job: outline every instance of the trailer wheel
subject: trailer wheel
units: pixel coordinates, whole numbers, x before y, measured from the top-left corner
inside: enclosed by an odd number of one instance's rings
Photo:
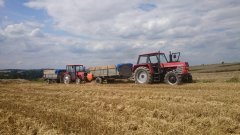
[[[164,79],[165,83],[167,83],[171,85],[177,85],[181,83],[182,81],[181,77],[178,76],[178,74],[172,71],[171,71],[166,74]]]
[[[103,83],[103,79],[99,77],[97,77],[95,81],[96,81],[96,83],[102,84]]]
[[[190,74],[188,74],[188,81],[186,82],[191,83],[193,82],[192,75]]]
[[[192,77],[192,76],[189,72],[189,74],[184,75],[182,79],[182,82],[187,83],[192,83],[193,82]]]
[[[71,80],[70,79],[70,75],[66,74],[65,74],[63,78],[64,85],[65,84],[69,84]]]
[[[46,82],[47,84],[51,84],[51,80],[49,79],[47,79]]]
[[[114,83],[115,81],[115,79],[107,79],[107,83]]]
[[[139,67],[135,70],[134,74],[135,78],[135,83],[140,84],[147,84],[152,83],[152,76],[149,69],[146,67]]]
[[[76,84],[81,84],[81,79],[79,78],[76,79]]]

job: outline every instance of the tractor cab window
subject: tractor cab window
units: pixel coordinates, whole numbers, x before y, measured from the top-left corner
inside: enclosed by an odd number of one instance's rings
[[[167,63],[168,62],[165,55],[163,54],[161,54],[160,57],[160,62],[163,63]]]
[[[70,72],[74,72],[74,66],[67,66],[67,71]]]
[[[149,58],[150,61],[147,63],[158,63],[159,61],[157,56],[155,55],[151,56]]]
[[[80,72],[84,70],[83,66],[76,66],[76,72]]]
[[[146,56],[140,56],[138,60],[138,64],[147,63],[148,61],[148,57]]]

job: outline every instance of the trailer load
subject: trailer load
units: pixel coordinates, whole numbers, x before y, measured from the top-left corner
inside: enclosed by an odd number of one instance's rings
[[[133,64],[129,63],[124,63],[120,64],[114,65],[101,66],[91,67],[88,69],[93,76],[93,77],[96,81],[96,83],[103,83],[104,81],[109,82],[114,81],[116,79],[127,79],[131,77],[132,75],[132,70]]]

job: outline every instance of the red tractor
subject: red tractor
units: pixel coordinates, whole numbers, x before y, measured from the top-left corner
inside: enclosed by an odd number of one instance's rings
[[[66,72],[64,73],[63,82],[66,84],[70,84],[68,83],[75,82],[76,84],[80,84],[81,82],[92,81],[93,76],[92,75],[91,73],[86,72],[85,67],[82,65],[67,65],[66,68]]]
[[[173,53],[170,52],[169,57],[169,61],[166,57],[165,54],[160,52],[155,52],[157,53],[151,53],[139,55],[138,60],[136,65],[134,65],[133,70],[135,83],[141,84],[145,84],[159,82],[163,82],[163,81],[169,84],[174,85],[179,84],[183,82],[192,82],[192,75],[188,72],[189,70],[189,66],[188,62],[181,62],[179,61],[180,53],[181,52]]]

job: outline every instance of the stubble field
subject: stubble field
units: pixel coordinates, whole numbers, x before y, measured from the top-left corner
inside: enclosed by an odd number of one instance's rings
[[[31,134],[35,135],[40,134],[107,134],[111,135],[116,134],[165,134],[169,135],[194,134],[240,134],[240,84],[237,79],[240,73],[239,71],[234,71],[235,73],[231,75],[227,72],[220,77],[210,78],[218,73],[193,73],[194,77],[198,79],[194,83],[177,86],[172,86],[164,84],[141,85],[137,85],[133,83],[121,83],[97,85],[92,83],[81,85],[69,84],[71,85],[57,84],[48,85],[43,83],[23,82],[5,82],[0,84],[0,135],[11,134]]]

